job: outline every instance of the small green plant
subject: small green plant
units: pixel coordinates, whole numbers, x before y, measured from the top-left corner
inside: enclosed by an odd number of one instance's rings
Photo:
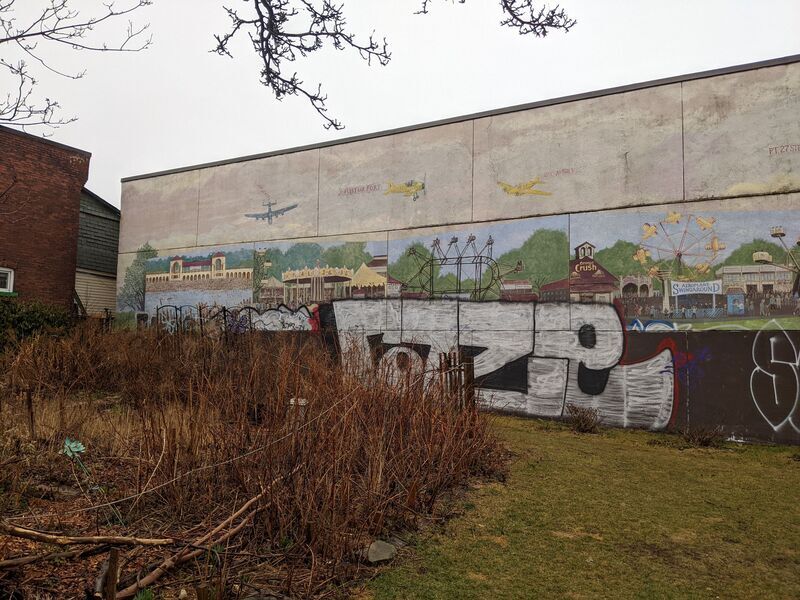
[[[155,593],[151,590],[147,588],[141,590],[135,595],[134,600],[156,600]]]
[[[568,404],[566,408],[566,420],[573,430],[578,433],[598,433],[600,428],[600,417],[597,409],[589,407],[583,407],[571,404]]]
[[[91,482],[91,473],[80,458],[80,454],[84,453],[86,449],[84,445],[80,441],[67,437],[64,442],[61,452],[63,454],[77,464]],[[124,520],[118,509],[112,503],[109,507],[116,523],[124,524]],[[94,484],[89,489],[100,492],[106,502],[107,498],[106,490],[101,486]]]

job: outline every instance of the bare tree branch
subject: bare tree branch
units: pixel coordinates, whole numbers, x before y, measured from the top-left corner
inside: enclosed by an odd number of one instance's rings
[[[120,9],[115,1],[102,3],[102,9],[98,8],[88,15],[84,15],[70,4],[73,0],[44,0],[42,8],[25,17],[23,25],[18,23],[23,0],[0,0],[0,73],[5,73],[5,78],[14,81],[13,90],[0,99],[0,123],[22,126],[44,125],[54,128],[74,121],[75,117],[65,118],[56,117],[60,104],[50,98],[36,99],[33,94],[37,81],[26,59],[60,76],[72,79],[81,79],[86,72],[69,73],[54,66],[44,54],[45,49],[67,46],[70,50],[100,52],[137,52],[151,46],[152,37],[144,37],[150,24],[137,27],[129,20],[123,35],[116,41],[112,42],[93,39],[92,33],[99,27],[103,29],[108,21],[117,21],[144,7],[152,4],[152,0],[126,0]]]
[[[545,37],[552,30],[562,30],[567,33],[578,22],[568,16],[565,10],[558,5],[553,8],[543,5],[537,9],[538,0],[500,0],[500,6],[506,17],[500,21],[500,25],[516,28],[521,35],[531,34],[537,37]],[[428,14],[431,0],[422,0],[421,8],[414,14]],[[450,0],[464,5],[467,0]]]
[[[295,71],[290,75],[283,70],[286,65],[323,48],[328,41],[335,49],[354,49],[369,65],[374,60],[385,66],[391,59],[386,40],[376,41],[373,33],[366,41],[360,42],[348,31],[342,3],[338,5],[329,0],[243,0],[247,6],[246,15],[231,8],[224,7],[231,24],[226,34],[215,35],[216,45],[212,52],[232,58],[231,43],[240,33],[245,32],[262,63],[260,78],[263,85],[268,86],[279,101],[288,95],[305,97],[323,119],[325,128],[343,129],[341,122],[327,114],[327,96],[322,93],[321,85],[308,87]],[[505,17],[500,25],[516,28],[520,33],[543,37],[551,30],[569,31],[576,23],[558,6],[551,8],[543,6],[537,10],[533,0],[499,0]],[[427,14],[431,0],[423,0],[418,14]],[[452,0],[464,5],[467,0]]]
[[[306,98],[323,119],[325,128],[342,129],[342,125],[338,120],[327,115],[326,100],[320,85],[309,87],[294,73],[288,76],[283,72],[284,63],[291,62],[323,48],[327,41],[337,50],[354,49],[369,65],[374,59],[384,66],[391,60],[385,39],[381,42],[376,41],[373,33],[366,41],[360,42],[347,30],[343,7],[328,0],[317,1],[303,0],[293,3],[288,0],[244,0],[250,14],[245,18],[232,8],[225,8],[231,23],[230,31],[223,35],[215,35],[216,45],[213,51],[219,54],[231,57],[230,42],[242,31],[246,31],[254,50],[262,60],[261,82],[270,88],[279,101],[288,95],[298,95]]]

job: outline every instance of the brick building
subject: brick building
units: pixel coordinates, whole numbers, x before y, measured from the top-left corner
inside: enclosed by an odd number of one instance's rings
[[[20,300],[34,300],[69,307],[74,304],[81,192],[88,176],[90,153],[9,128],[0,126],[0,294],[17,296]]]

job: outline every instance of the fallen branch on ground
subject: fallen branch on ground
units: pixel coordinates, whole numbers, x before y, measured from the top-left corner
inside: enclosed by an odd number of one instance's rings
[[[85,558],[106,552],[108,548],[107,544],[91,548],[85,548],[61,552],[55,552],[37,555],[24,556],[0,561],[0,569],[11,569],[26,565],[40,561],[77,558]]]
[[[173,567],[186,562],[200,556],[204,553],[208,552],[208,548],[205,547],[186,553],[187,547],[168,558],[157,568],[145,577],[125,589],[118,592],[116,598],[120,600],[134,596],[140,590],[149,586],[153,583]],[[242,530],[249,521],[260,509],[256,509],[244,517],[244,518],[238,525],[215,540],[209,545],[212,547],[216,545],[221,544]]]
[[[117,593],[117,599],[121,600],[133,596],[138,591],[150,585],[172,568],[180,564],[188,561],[207,552],[207,546],[214,546],[226,541],[241,530],[260,509],[255,509],[245,516],[240,523],[209,544],[209,540],[228,526],[232,525],[234,521],[256,503],[265,497],[275,484],[286,477],[294,474],[300,469],[297,465],[289,474],[278,477],[272,480],[269,485],[258,494],[243,504],[237,511],[220,523],[214,529],[185,547],[165,560],[147,576]],[[189,547],[201,547],[190,552]]]
[[[65,546],[76,544],[101,544],[134,546],[138,545],[149,546],[173,545],[178,541],[173,538],[140,538],[125,536],[70,536],[45,533],[0,522],[0,530],[9,535],[41,542]]]

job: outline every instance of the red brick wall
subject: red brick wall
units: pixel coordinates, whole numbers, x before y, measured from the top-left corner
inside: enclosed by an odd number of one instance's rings
[[[57,144],[0,126],[0,266],[14,269],[14,289],[20,300],[39,300],[47,303],[71,306],[75,279],[79,218],[80,192],[88,177],[90,153]]]

